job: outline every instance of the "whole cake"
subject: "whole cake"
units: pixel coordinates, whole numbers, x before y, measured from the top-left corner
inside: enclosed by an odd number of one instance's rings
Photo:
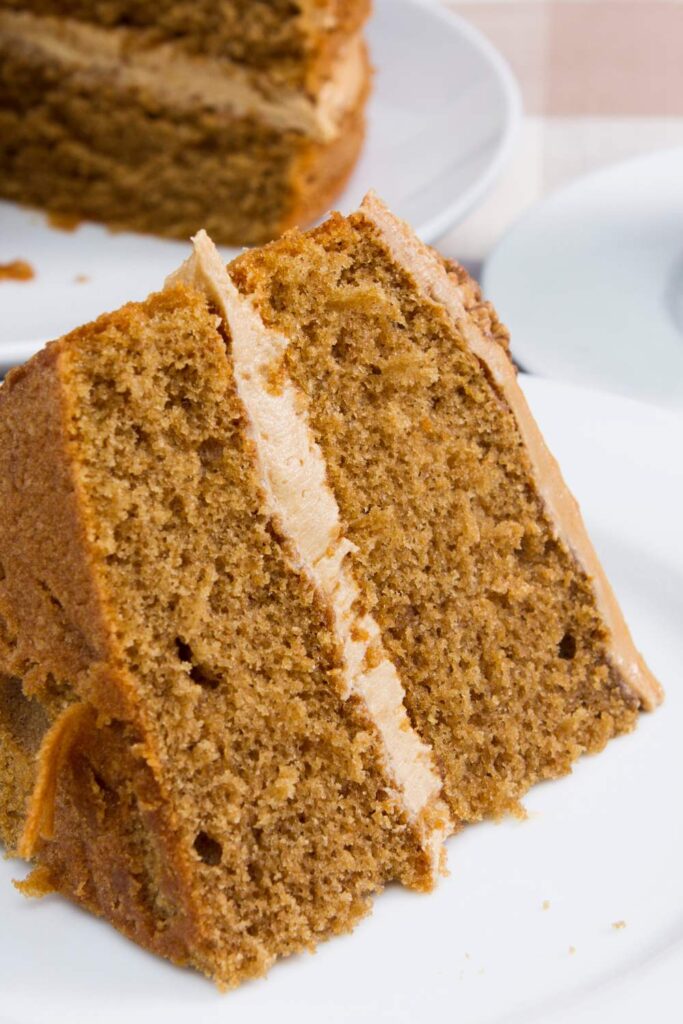
[[[185,238],[204,225],[220,243],[242,245],[266,241],[291,226],[309,221],[327,209],[351,172],[362,143],[370,71],[361,32],[370,0],[301,0],[250,4],[247,0],[75,0],[0,0],[0,196],[41,206],[63,218],[91,218],[122,228]]]
[[[59,891],[105,917],[135,941],[179,963],[192,964],[227,987],[264,972],[274,960],[351,927],[388,880],[429,890],[443,864],[442,840],[465,823],[514,810],[530,784],[568,772],[574,759],[634,727],[639,709],[655,707],[661,691],[637,652],[578,512],[518,388],[504,330],[463,270],[428,249],[372,195],[358,212],[245,254],[226,268],[205,232],[196,237],[193,254],[160,293],[61,338],[8,377],[0,392],[0,772],[0,833],[9,849],[34,862],[27,892]]]

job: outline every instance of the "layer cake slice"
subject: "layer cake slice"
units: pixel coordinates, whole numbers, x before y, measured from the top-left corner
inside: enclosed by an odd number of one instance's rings
[[[467,275],[424,246],[372,195],[357,212],[244,254],[226,269],[205,233],[196,237],[193,254],[161,293],[69,334],[10,375],[0,393],[0,771],[0,830],[7,846],[36,863],[28,889],[63,891],[148,948],[230,985],[264,972],[274,960],[352,926],[388,880],[428,890],[443,864],[442,840],[463,823],[513,810],[530,784],[566,773],[575,758],[634,726],[639,708],[655,707],[661,691],[636,651],[577,510],[525,404],[506,349],[506,333]]]

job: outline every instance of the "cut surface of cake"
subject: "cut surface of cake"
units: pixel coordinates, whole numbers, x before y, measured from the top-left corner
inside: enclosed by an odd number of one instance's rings
[[[369,86],[369,67],[362,35],[369,0],[298,0],[294,3],[247,4],[244,0],[223,0],[219,3],[166,0],[159,4],[131,2],[67,3],[62,0],[0,0],[0,196],[43,207],[57,215],[101,220],[115,227],[185,238],[204,225],[221,244],[255,244],[275,237],[288,227],[310,221],[327,209],[352,170],[364,136],[364,108]]]
[[[429,752],[409,724],[394,667],[382,654],[372,617],[359,611],[336,507],[311,451],[307,493],[316,510],[300,549],[298,536],[280,536],[224,339],[206,295],[179,285],[56,342],[8,378],[1,392],[3,690],[2,830],[6,842],[41,866],[36,882],[70,895],[149,948],[180,962],[190,962],[226,985],[263,972],[276,956],[312,946],[318,938],[347,929],[368,907],[369,896],[392,878],[422,890],[433,884],[447,819]],[[290,513],[305,520],[313,512],[293,493]]]
[[[563,774],[582,752],[599,750],[612,735],[632,728],[639,706],[654,707],[661,691],[637,651],[590,542],[578,508],[529,411],[507,351],[507,334],[466,273],[429,250],[372,195],[350,218],[334,217],[310,234],[295,233],[233,262],[229,272],[238,289],[255,305],[265,325],[288,338],[282,370],[303,396],[350,539],[358,548],[364,598],[379,623],[384,644],[402,676],[410,718],[433,749],[444,780],[444,793],[454,818],[469,821],[510,810],[533,782]]]
[[[10,375],[0,392],[0,833],[7,846],[35,863],[27,891],[57,890],[82,903],[146,947],[231,985],[264,972],[272,961],[352,926],[387,881],[429,890],[443,863],[442,840],[464,823],[512,811],[531,784],[569,772],[573,760],[634,727],[639,708],[654,708],[662,693],[636,650],[576,507],[526,405],[507,351],[507,334],[466,273],[428,249],[372,195],[357,212],[244,254],[226,268],[205,232],[196,236],[193,254],[159,294],[66,336]]]

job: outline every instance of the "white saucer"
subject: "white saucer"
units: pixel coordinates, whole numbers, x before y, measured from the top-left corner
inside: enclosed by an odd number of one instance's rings
[[[513,354],[523,368],[538,374],[683,408],[683,147],[664,151],[619,164],[580,179],[536,206],[508,232],[487,262],[483,277],[484,290],[511,329]]]
[[[424,0],[376,0],[376,13],[368,29],[373,63],[377,70],[365,151],[348,187],[335,205],[344,212],[354,209],[368,189],[373,187],[398,214],[411,222],[426,241],[431,241],[463,217],[493,182],[506,160],[519,119],[518,87],[502,58],[486,39],[462,19]],[[22,258],[35,267],[36,280],[26,283],[0,282],[0,367],[22,362],[45,342],[130,300],[140,299],[161,286],[166,275],[178,266],[188,253],[188,244],[132,234],[111,234],[103,227],[85,223],[71,234],[51,229],[41,214],[0,201],[0,264]],[[238,250],[223,249],[227,260]]]
[[[222,996],[206,980],[153,958],[117,935],[113,929],[56,897],[27,902],[9,883],[25,873],[23,864],[0,861],[0,1019],[3,1024],[157,1024],[248,1022],[252,1024],[377,1024],[383,1022],[459,1021],[466,1024],[680,1023],[683,964],[683,806],[677,787],[681,772],[683,630],[683,547],[679,522],[683,496],[683,419],[674,412],[537,379],[522,379],[524,391],[584,510],[588,527],[619,597],[637,643],[668,693],[663,707],[643,717],[633,734],[612,742],[600,756],[583,759],[570,777],[535,788],[525,800],[529,819],[470,827],[449,842],[450,875],[430,897],[392,887],[377,900],[373,914],[351,936],[324,943],[315,956],[301,955],[275,967],[269,977]]]

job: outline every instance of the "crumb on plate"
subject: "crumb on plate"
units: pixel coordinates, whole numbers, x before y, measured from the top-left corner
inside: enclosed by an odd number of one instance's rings
[[[0,264],[0,280],[27,281],[32,280],[35,276],[35,271],[31,264],[23,260],[15,260],[8,263]]]

